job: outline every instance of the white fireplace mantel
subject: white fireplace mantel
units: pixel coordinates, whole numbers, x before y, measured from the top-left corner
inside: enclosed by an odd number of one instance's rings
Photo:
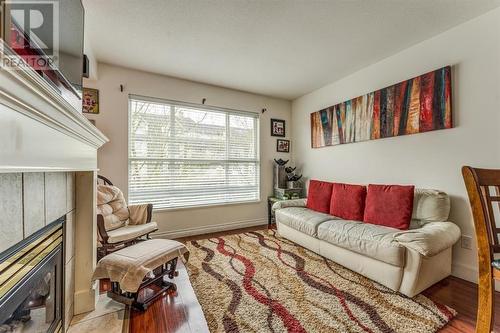
[[[96,262],[96,181],[97,171],[97,149],[109,140],[83,116],[61,97],[54,87],[44,81],[35,71],[30,69],[14,70],[2,67],[0,63],[0,173],[10,173],[75,171],[75,194],[76,200],[74,226],[75,241],[74,246],[75,273],[74,286],[74,313],[77,314],[93,310],[95,306],[97,291],[90,279]],[[0,44],[0,57],[4,56],[3,48]]]
[[[96,150],[109,140],[78,111],[73,108],[54,88],[43,80],[38,73],[31,69],[19,70],[0,68],[0,172],[59,171],[97,170],[97,163]],[[0,46],[0,57],[4,56],[1,44]]]

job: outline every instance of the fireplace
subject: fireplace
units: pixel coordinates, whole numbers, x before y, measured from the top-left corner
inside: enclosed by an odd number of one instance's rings
[[[77,110],[60,97],[59,91],[46,83],[32,68],[21,66],[12,70],[0,70],[1,93],[0,98],[0,135],[2,139],[0,147],[0,326],[14,323],[13,315],[29,311],[32,316],[23,318],[25,323],[34,322],[34,315],[41,310],[46,319],[53,319],[46,331],[57,331],[60,324],[64,332],[71,322],[74,315],[94,311],[98,292],[91,279],[96,260],[96,196],[97,150],[109,140]],[[53,248],[33,252],[34,245],[43,243],[33,236],[33,231],[41,238],[51,237],[36,230],[52,231],[48,225],[54,228],[64,224],[64,236],[53,239]],[[50,293],[37,298],[43,305],[36,307],[33,303],[23,310],[23,302],[34,297],[28,290],[46,288],[48,284]],[[8,48],[0,47],[0,58],[14,56]],[[51,223],[64,215],[67,219],[58,226]],[[48,281],[40,286],[33,281]],[[60,245],[64,237],[64,246]]]
[[[65,216],[46,226],[0,254],[0,333],[9,332],[59,332],[63,331],[62,320],[64,307],[63,302],[64,279],[63,244],[63,228]]]

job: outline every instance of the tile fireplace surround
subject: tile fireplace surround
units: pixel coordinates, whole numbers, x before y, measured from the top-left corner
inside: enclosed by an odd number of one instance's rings
[[[65,249],[62,260],[65,274],[62,316],[64,325],[60,330],[65,331],[72,316],[94,310],[98,297],[98,291],[95,284],[91,283],[91,277],[96,260],[96,198],[97,150],[109,140],[77,110],[73,109],[59,94],[54,88],[44,82],[36,72],[28,68],[16,70],[6,69],[0,66],[0,212],[0,253],[58,219],[65,216],[63,244]],[[9,48],[0,47],[0,57],[4,57]]]
[[[48,224],[60,218],[65,217],[63,238],[64,255],[63,259],[64,275],[63,285],[65,298],[64,303],[63,315],[65,326],[69,324],[73,315],[74,305],[73,296],[74,292],[75,272],[74,244],[75,234],[75,172],[52,172],[50,173],[10,173],[0,174],[0,209],[3,213],[0,219],[0,252],[4,251],[13,245],[28,237]]]

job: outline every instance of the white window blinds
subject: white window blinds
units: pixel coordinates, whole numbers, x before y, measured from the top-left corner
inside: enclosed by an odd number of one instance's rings
[[[260,196],[259,190],[260,180],[258,118],[257,114],[180,103],[134,96],[129,96],[129,204],[152,203],[156,209],[210,205],[258,200]]]

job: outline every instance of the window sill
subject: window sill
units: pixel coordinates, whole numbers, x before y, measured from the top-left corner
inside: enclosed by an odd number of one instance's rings
[[[181,210],[192,210],[196,209],[215,208],[227,206],[244,205],[261,204],[259,203],[264,202],[260,199],[257,200],[247,201],[232,202],[228,203],[219,203],[202,205],[190,206],[177,207],[167,208],[159,208],[155,209],[153,205],[153,212],[169,212]]]

